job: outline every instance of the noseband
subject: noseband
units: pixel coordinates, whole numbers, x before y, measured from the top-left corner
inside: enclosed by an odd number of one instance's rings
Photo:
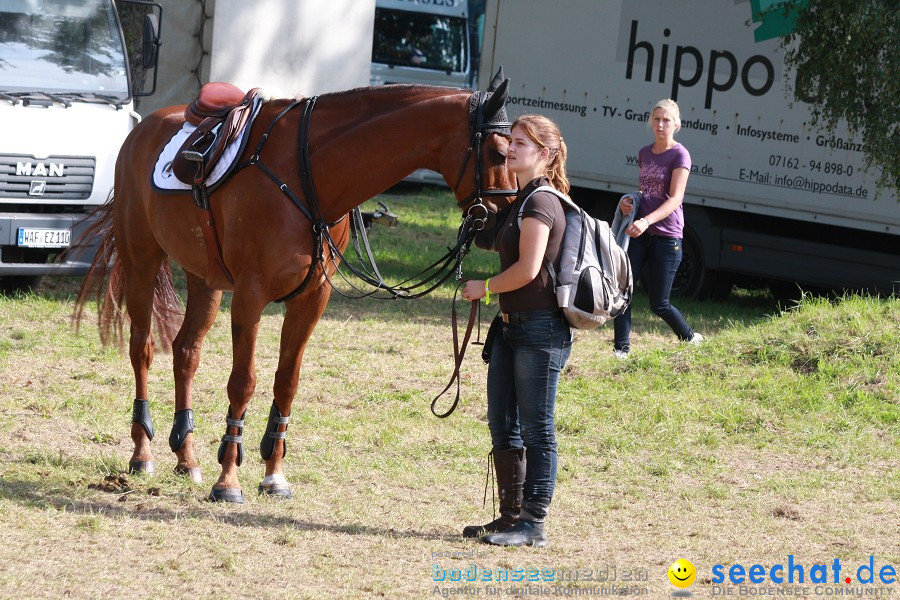
[[[512,123],[509,121],[504,107],[486,121],[484,113],[484,104],[490,96],[490,92],[475,91],[470,100],[470,115],[469,119],[471,135],[469,146],[456,183],[453,188],[455,190],[459,187],[471,157],[475,155],[475,191],[462,200],[458,201],[458,205],[464,214],[464,219],[470,220],[474,230],[481,230],[485,227],[491,211],[484,205],[483,198],[487,196],[515,196],[519,190],[513,189],[483,189],[483,142],[492,133],[498,133],[509,136]]]

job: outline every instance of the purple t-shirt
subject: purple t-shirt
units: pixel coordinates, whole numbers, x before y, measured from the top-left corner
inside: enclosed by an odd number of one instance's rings
[[[654,154],[649,145],[641,149],[638,156],[640,170],[639,181],[639,188],[643,195],[637,218],[650,214],[668,199],[673,171],[677,168],[691,169],[691,158],[686,148],[677,142],[673,147],[660,154]],[[682,204],[677,207],[668,217],[649,226],[648,233],[666,237],[683,238],[684,218]]]

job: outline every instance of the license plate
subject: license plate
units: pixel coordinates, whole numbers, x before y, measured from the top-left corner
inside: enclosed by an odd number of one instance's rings
[[[40,248],[63,248],[70,246],[71,236],[71,229],[21,228],[18,228],[18,236],[17,245],[21,247]]]

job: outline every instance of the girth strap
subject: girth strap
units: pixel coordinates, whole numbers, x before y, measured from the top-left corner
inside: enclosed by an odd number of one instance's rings
[[[222,436],[217,456],[220,465],[223,461],[227,443],[234,443],[237,445],[238,457],[236,462],[237,466],[241,466],[243,459],[243,434],[245,412],[240,419],[233,419],[230,415],[230,410],[226,420],[227,427],[233,427],[237,428],[237,434],[229,434],[226,427],[226,434]]]
[[[203,235],[207,253],[208,270],[205,279],[206,284],[211,288],[220,289],[230,288],[234,283],[233,276],[225,264],[221,246],[212,211],[210,207],[208,190],[205,184],[192,186],[195,205],[195,213]]]

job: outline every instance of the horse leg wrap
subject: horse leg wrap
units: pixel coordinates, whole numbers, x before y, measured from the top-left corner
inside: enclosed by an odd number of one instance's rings
[[[194,426],[193,413],[192,409],[186,409],[181,411],[176,412],[171,432],[169,438],[169,446],[174,453],[184,444],[187,434],[194,432]]]
[[[241,466],[243,458],[243,447],[242,443],[243,439],[244,415],[239,419],[232,419],[229,412],[227,419],[227,426],[237,428],[237,434],[228,434],[226,428],[226,434],[222,437],[217,457],[219,464],[222,464],[226,448],[226,444],[230,442],[236,444],[238,455],[236,465]]]
[[[132,422],[137,423],[143,426],[150,440],[154,439],[154,429],[149,407],[149,400],[135,399],[133,405]]]
[[[266,431],[260,443],[260,450],[263,460],[270,459],[274,451],[275,444],[278,439],[286,440],[286,433],[289,417],[282,417],[280,412],[273,401],[270,411]],[[285,431],[278,432],[279,425],[285,425]],[[286,456],[286,442],[285,440],[283,456]]]

